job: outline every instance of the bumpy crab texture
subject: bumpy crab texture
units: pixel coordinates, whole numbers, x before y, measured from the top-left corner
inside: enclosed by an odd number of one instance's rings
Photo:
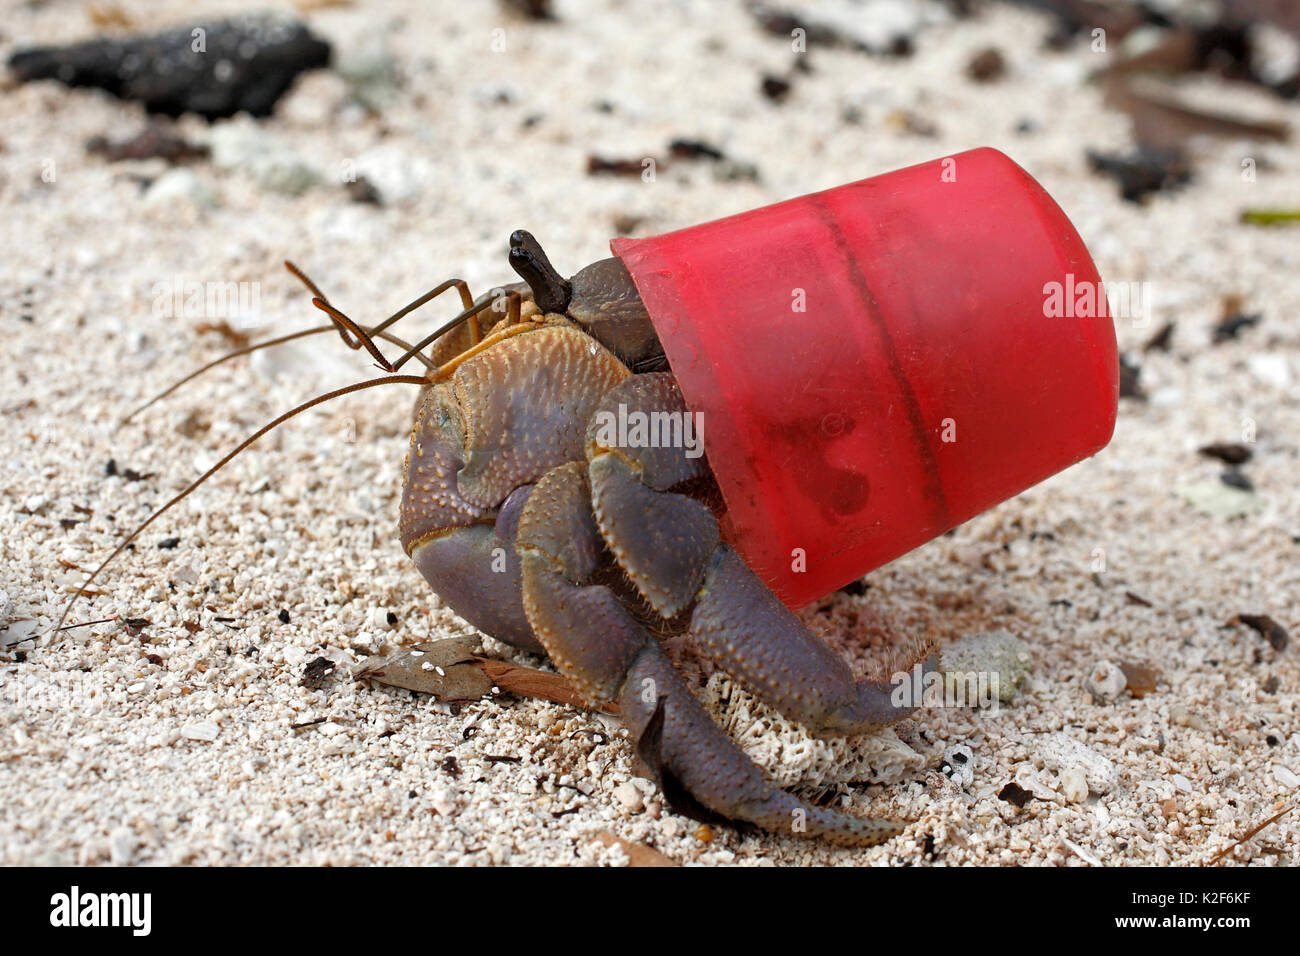
[[[862,819],[806,803],[776,786],[708,716],[662,650],[659,638],[684,633],[763,702],[820,737],[858,734],[894,722],[910,712],[891,703],[892,684],[855,680],[848,666],[797,620],[721,538],[718,521],[724,507],[699,446],[688,441],[692,420],[630,277],[617,258],[597,262],[566,281],[556,274],[530,235],[515,233],[510,261],[527,283],[502,293],[523,296],[523,308],[482,335],[474,321],[439,340],[432,355],[445,371],[431,377],[417,404],[406,466],[400,525],[401,543],[443,602],[486,634],[525,650],[546,654],[591,704],[616,704],[640,757],[675,809],[700,818],[746,822],[771,831],[814,836],[849,845],[874,845],[902,829],[898,822]]]

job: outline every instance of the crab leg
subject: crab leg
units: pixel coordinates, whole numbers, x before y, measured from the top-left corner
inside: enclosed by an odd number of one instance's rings
[[[888,681],[856,680],[845,661],[808,630],[720,539],[715,519],[707,508],[691,498],[666,490],[692,477],[693,464],[678,447],[605,447],[595,440],[595,429],[589,429],[588,449],[594,509],[602,535],[642,596],[662,615],[668,618],[693,605],[689,633],[727,672],[737,677],[761,700],[818,735],[858,734],[896,722],[915,708],[896,706],[891,698],[896,686]],[[650,374],[626,381],[605,396],[600,409],[687,412],[669,375]],[[934,661],[927,660],[923,666],[933,670]]]
[[[520,520],[515,545],[521,560],[525,610],[534,631],[561,672],[594,704],[617,699],[624,721],[670,803],[687,814],[745,821],[773,831],[824,838],[847,845],[875,845],[900,831],[901,823],[863,819],[808,804],[771,784],[734,742],[716,726],[679,676],[660,647],[627,610],[600,576],[609,565],[591,507],[591,492],[584,464],[572,463],[553,469],[535,486]]]

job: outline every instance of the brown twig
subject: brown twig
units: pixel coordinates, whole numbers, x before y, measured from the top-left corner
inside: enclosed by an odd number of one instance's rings
[[[1294,805],[1285,808],[1253,828],[1228,847],[1221,851],[1208,861],[1208,865],[1213,865],[1267,827],[1276,822],[1292,810]]]
[[[94,621],[90,621],[67,625],[57,628],[56,631],[63,631],[115,621],[119,619],[119,615],[115,614],[108,617]]]

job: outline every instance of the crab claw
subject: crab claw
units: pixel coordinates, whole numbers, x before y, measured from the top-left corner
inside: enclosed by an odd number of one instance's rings
[[[658,646],[646,650],[629,671],[619,697],[621,716],[637,743],[638,754],[651,771],[672,810],[700,820],[721,818],[747,822],[766,830],[800,836],[816,837],[848,847],[877,845],[902,831],[905,822],[862,818],[809,804],[772,784],[732,739],[721,731],[686,686]]]
[[[676,491],[704,475],[703,459],[691,459],[671,443],[653,447],[610,447],[599,440],[593,426],[588,433],[589,478],[593,489],[592,505],[602,537],[643,601],[667,621],[689,612],[689,634],[708,655],[770,707],[819,736],[859,735],[896,722],[916,709],[913,681],[856,679],[846,662],[803,624],[722,539],[714,513],[700,501]],[[609,390],[597,414],[613,415],[621,407],[646,415],[667,411],[683,417],[689,413],[674,379],[668,374],[635,375]],[[919,664],[922,676],[939,665],[927,648],[921,648],[898,669],[910,673]]]
[[[858,846],[877,844],[901,831],[903,823],[865,819],[808,804],[772,784],[763,773],[710,718],[651,635],[627,609],[611,586],[608,556],[594,518],[586,467],[576,463],[553,469],[533,488],[516,531],[516,550],[520,558],[525,610],[534,632],[558,668],[587,700],[597,704],[615,700],[644,760],[673,808],[692,816],[748,822],[767,830]]]

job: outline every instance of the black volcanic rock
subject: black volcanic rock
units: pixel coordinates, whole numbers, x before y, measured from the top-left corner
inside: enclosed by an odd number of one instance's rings
[[[254,116],[267,116],[300,72],[329,65],[330,44],[312,34],[302,23],[287,17],[265,14],[195,23],[148,36],[97,39],[69,46],[28,48],[12,54],[8,67],[20,82],[52,78],[69,86],[99,88],[121,98],[141,102],[149,112],[174,116],[190,111],[211,119],[246,111]]]

